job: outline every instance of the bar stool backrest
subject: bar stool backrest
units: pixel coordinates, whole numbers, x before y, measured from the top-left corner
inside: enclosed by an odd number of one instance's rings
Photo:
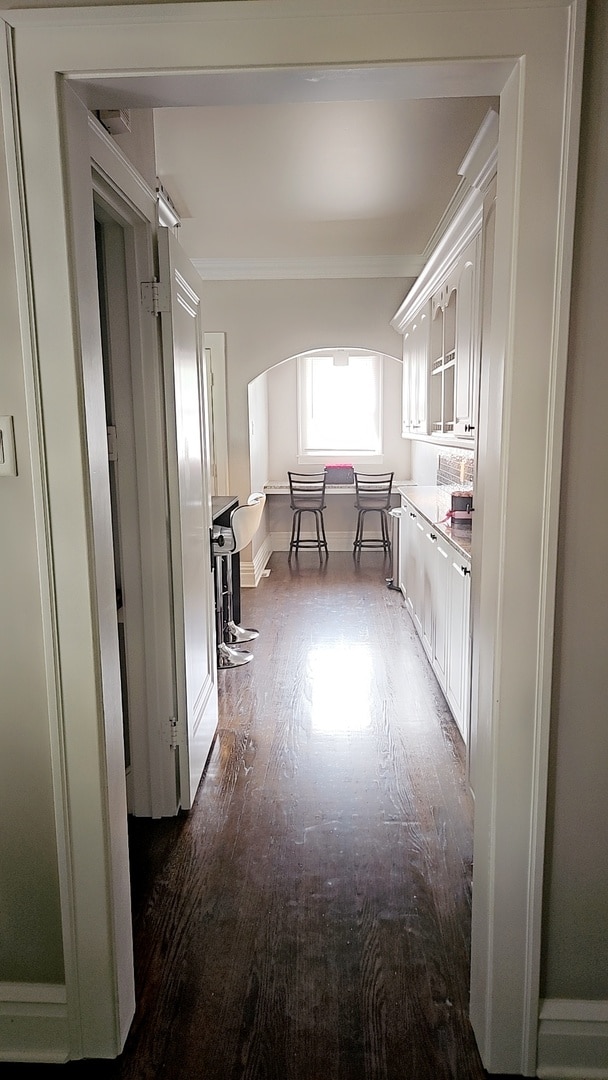
[[[235,546],[231,549],[232,553],[237,553],[249,544],[259,527],[266,499],[265,494],[256,492],[250,495],[246,504],[242,504],[234,509],[230,518],[230,527],[233,533]]]
[[[290,491],[290,507],[295,510],[321,510],[325,508],[325,495],[326,475],[324,471],[313,473],[299,473],[288,471]]]
[[[390,505],[394,472],[390,472],[374,474],[362,473],[355,470],[355,507],[362,510],[375,509],[388,509]]]

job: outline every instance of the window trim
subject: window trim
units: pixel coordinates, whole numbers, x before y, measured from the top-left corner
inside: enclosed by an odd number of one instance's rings
[[[296,393],[297,411],[297,463],[303,465],[340,463],[346,461],[350,464],[378,464],[384,462],[384,418],[383,414],[384,370],[384,354],[372,350],[340,347],[331,349],[320,349],[301,354],[296,357],[297,385]],[[304,450],[304,412],[306,397],[307,360],[324,357],[332,358],[344,354],[350,357],[362,356],[376,359],[378,371],[378,422],[379,448],[377,452],[358,452],[348,449],[328,450],[316,452]]]

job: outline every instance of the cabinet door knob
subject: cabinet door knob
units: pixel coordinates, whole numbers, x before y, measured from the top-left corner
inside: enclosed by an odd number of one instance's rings
[[[429,537],[432,541],[436,541],[437,539],[437,535],[433,533],[431,533],[430,532]]]
[[[475,426],[470,424],[465,424],[464,428],[465,432],[471,432],[475,430]]]

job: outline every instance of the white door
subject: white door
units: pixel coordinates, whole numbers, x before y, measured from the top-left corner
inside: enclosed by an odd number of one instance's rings
[[[201,316],[200,289],[202,282],[191,263],[168,230],[161,228],[159,234],[160,303],[167,431],[176,682],[177,686],[177,714],[175,718],[175,745],[178,756],[179,802],[183,810],[191,807],[215,735],[218,717],[214,625],[214,592],[210,548],[211,498],[209,434],[209,404]]]

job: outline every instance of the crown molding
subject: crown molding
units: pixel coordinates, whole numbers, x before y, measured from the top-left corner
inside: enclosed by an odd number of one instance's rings
[[[448,270],[473,237],[481,230],[482,222],[483,200],[481,194],[475,188],[470,188],[462,204],[450,223],[418,278],[406,295],[404,300],[391,321],[391,326],[402,334],[407,324],[417,313],[440,285]]]
[[[215,259],[193,258],[192,263],[202,278],[208,280],[265,280],[304,279],[375,278],[408,278],[417,277],[426,262],[422,255],[400,255],[396,256],[338,256],[234,259],[228,258]]]

